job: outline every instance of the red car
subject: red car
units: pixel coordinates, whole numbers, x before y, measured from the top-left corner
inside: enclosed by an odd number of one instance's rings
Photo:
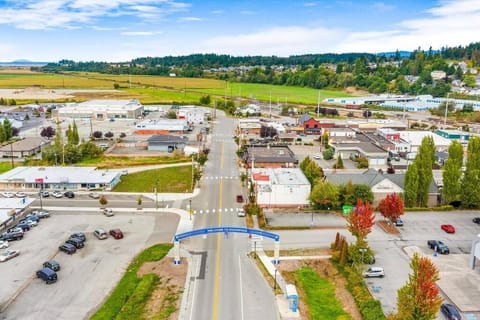
[[[452,225],[448,224],[443,224],[442,226],[441,224],[441,229],[448,233],[455,233],[455,229]]]
[[[109,231],[110,235],[116,239],[122,239],[124,235],[123,236],[123,232],[118,228],[114,228],[116,229],[112,229]]]

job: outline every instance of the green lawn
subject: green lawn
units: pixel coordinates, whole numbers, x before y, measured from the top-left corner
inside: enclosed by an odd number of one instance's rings
[[[0,162],[0,174],[8,171],[12,169],[12,165],[11,162]]]
[[[340,303],[335,296],[335,286],[326,279],[319,276],[315,271],[308,267],[303,267],[295,272],[298,280],[298,284],[303,290],[305,294],[305,301],[308,307],[309,313],[309,319],[341,320],[351,319],[350,315],[344,311]]]
[[[113,191],[120,192],[154,192],[154,189],[158,181],[157,190],[160,193],[174,193],[191,192],[192,169],[191,166],[179,166],[181,167],[176,167],[148,170],[130,174],[122,177],[122,181],[115,187]]]
[[[158,279],[157,275],[147,274],[140,278],[137,276],[137,272],[143,263],[151,261],[160,261],[168,252],[172,246],[171,244],[157,244],[141,252],[128,267],[126,272],[104,304],[100,308],[90,319],[94,320],[115,319],[141,319],[144,312],[144,307],[154,289]]]

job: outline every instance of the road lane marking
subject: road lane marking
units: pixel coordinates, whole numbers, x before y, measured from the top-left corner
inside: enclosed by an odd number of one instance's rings
[[[219,232],[217,235],[217,252],[216,257],[215,274],[214,297],[213,306],[213,320],[218,320],[218,307],[219,285],[220,263],[221,241],[221,235]],[[220,179],[219,186],[219,202],[218,207],[221,208],[222,204],[223,181],[224,180]],[[222,142],[221,161],[220,168],[223,168],[224,160],[224,145]],[[222,218],[220,209],[219,211],[218,218],[218,223],[217,221],[218,226],[221,226]]]

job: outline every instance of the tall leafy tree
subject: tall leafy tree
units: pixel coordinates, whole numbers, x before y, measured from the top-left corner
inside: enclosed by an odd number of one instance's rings
[[[6,137],[5,131],[3,126],[0,125],[0,142],[2,142],[2,143],[6,141],[7,140]]]
[[[315,185],[312,190],[310,194],[309,199],[312,204],[315,208],[322,209],[328,209],[335,208],[338,204],[338,197],[339,191],[337,186],[327,181],[319,180]]]
[[[306,168],[312,161],[310,157],[308,156],[306,157],[305,157],[299,165],[300,169],[304,172]]]
[[[448,152],[448,157],[445,163],[443,170],[443,186],[442,190],[443,202],[447,204],[460,200],[461,190],[461,182],[463,158],[463,146],[457,141],[453,141],[449,147]]]
[[[480,184],[480,138],[476,137],[471,137],[468,145],[467,152],[467,158],[466,167],[461,186],[461,196],[462,206],[469,208],[476,208],[480,207],[480,194],[477,189]]]
[[[324,175],[322,168],[315,163],[316,162],[311,161],[306,168],[305,167],[304,173],[306,177],[309,181],[312,186],[314,186],[317,180],[318,179],[323,177]]]
[[[356,244],[359,248],[366,247],[366,237],[371,231],[375,218],[374,213],[374,209],[369,202],[364,202],[359,199],[356,203],[355,207],[350,214],[347,219],[347,227],[351,234],[357,238]]]
[[[77,145],[79,144],[80,140],[78,130],[78,128],[75,121],[73,121],[72,130],[72,144]]]
[[[439,280],[439,271],[428,257],[420,257],[416,252],[410,264],[412,271],[406,285],[398,290],[398,294],[397,303],[398,313],[390,318],[397,320],[431,320],[435,319],[443,299],[439,296],[439,290],[435,283]]]
[[[417,198],[419,174],[417,165],[414,161],[408,168],[405,175],[404,188],[404,194],[405,202],[404,202],[406,207],[412,207],[416,206],[416,202]]]
[[[427,136],[422,139],[418,154],[415,160],[418,164],[418,187],[417,202],[417,206],[422,207],[428,206],[428,197],[430,186],[433,176],[432,168],[435,158],[435,145],[432,136]]]
[[[404,214],[404,204],[402,199],[395,193],[388,195],[380,201],[378,209],[383,216],[393,222],[397,221],[400,216]]]

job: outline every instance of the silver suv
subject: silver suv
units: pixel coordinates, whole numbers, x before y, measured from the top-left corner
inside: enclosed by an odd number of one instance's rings
[[[374,277],[384,277],[384,269],[381,267],[370,267],[365,271],[363,272],[363,276],[367,278]]]

